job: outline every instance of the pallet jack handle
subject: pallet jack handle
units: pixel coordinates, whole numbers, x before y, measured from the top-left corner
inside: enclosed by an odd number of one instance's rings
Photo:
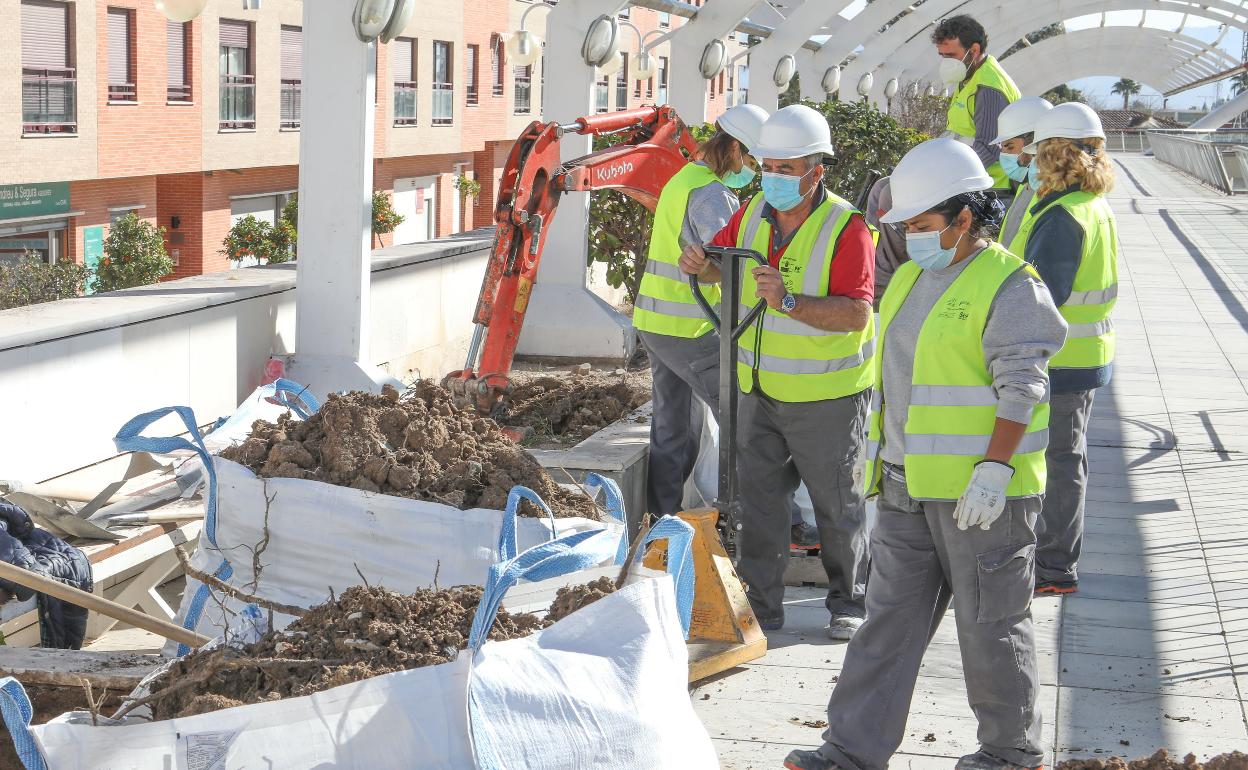
[[[718,523],[725,548],[729,554],[735,554],[735,535],[741,528],[741,507],[735,459],[737,438],[736,412],[739,392],[737,374],[738,341],[745,330],[758,321],[766,308],[766,301],[760,299],[743,318],[738,318],[741,304],[739,272],[743,263],[764,266],[769,264],[760,253],[751,249],[704,246],[705,253],[719,265],[721,273],[721,295],[719,312],[715,310],[703,294],[695,275],[688,278],[696,301],[720,333],[719,356],[720,373],[719,386],[719,454],[717,498],[713,505],[721,512]]]

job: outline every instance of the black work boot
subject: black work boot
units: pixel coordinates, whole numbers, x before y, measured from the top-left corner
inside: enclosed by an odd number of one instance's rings
[[[788,770],[841,770],[840,766],[820,755],[816,750],[794,750],[785,758],[784,767]]]

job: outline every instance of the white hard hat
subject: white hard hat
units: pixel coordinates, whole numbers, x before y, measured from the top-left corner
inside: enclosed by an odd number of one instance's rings
[[[763,124],[757,146],[751,149],[751,153],[755,158],[791,159],[816,154],[833,155],[829,124],[819,112],[805,105],[790,105],[775,112]]]
[[[748,152],[758,143],[762,126],[768,118],[768,113],[762,108],[753,104],[741,104],[729,109],[722,114],[716,122],[719,128],[746,146]]]
[[[976,154],[968,145],[949,138],[938,138],[921,143],[909,151],[896,166],[890,178],[893,207],[879,218],[882,223],[893,223],[908,220],[961,193],[990,189],[995,183]]]
[[[990,144],[997,145],[1032,132],[1035,128],[1037,121],[1053,108],[1052,104],[1042,97],[1023,97],[1008,105],[1000,114],[998,120],[998,128],[999,134]]]
[[[1095,138],[1106,139],[1098,114],[1084,103],[1069,102],[1057,106],[1042,116],[1034,126],[1034,142],[1023,149],[1025,153],[1035,155],[1039,145],[1044,140],[1056,138],[1079,139]]]

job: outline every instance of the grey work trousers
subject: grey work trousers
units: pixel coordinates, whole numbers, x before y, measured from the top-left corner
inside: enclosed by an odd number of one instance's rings
[[[1078,582],[1077,563],[1081,550],[1084,528],[1085,497],[1088,479],[1087,435],[1095,390],[1051,395],[1049,434],[1049,444],[1046,452],[1047,482],[1043,508],[1037,528],[1037,582]]]
[[[684,485],[697,461],[702,425],[702,411],[695,402],[694,398],[710,407],[712,413],[718,415],[719,403],[719,335],[713,331],[698,338],[685,338],[641,331],[640,335],[650,360],[652,373],[652,412],[647,482],[648,511],[655,517],[678,513],[682,508]]]
[[[778,402],[754,391],[739,397],[738,464],[743,512],[738,541],[738,574],[747,586],[747,596],[760,623],[783,621],[784,574],[789,555],[792,497],[800,482],[805,482],[810,495],[820,539],[820,556],[830,584],[826,605],[832,615],[864,617],[863,599],[868,575],[868,557],[865,530],[865,500],[860,479],[864,448],[869,395],[866,391],[848,397],[805,403]]]
[[[828,727],[819,753],[846,770],[883,770],[902,741],[923,655],[951,600],[956,595],[955,619],[969,703],[977,719],[980,748],[994,756],[1026,768],[1042,765],[1041,717],[1036,705],[1039,688],[1033,621],[1030,609],[1034,576],[1034,525],[1042,502],[1039,497],[1009,499],[1002,515],[986,532],[978,527],[959,531],[953,516],[955,502],[916,501],[909,496],[905,482],[886,475],[871,536],[872,573],[866,598],[867,618],[848,646],[841,674],[828,703]]]

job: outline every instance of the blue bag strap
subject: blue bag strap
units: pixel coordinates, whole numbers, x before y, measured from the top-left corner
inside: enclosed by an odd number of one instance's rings
[[[601,489],[605,497],[607,514],[624,526],[621,535],[615,561],[616,565],[623,565],[626,560],[629,547],[628,534],[625,507],[622,491],[615,480],[597,473],[591,472],[585,476],[585,483]]]
[[[601,530],[589,530],[570,534],[531,548],[512,559],[499,562],[491,566],[470,632],[469,650],[475,654],[485,642],[506,592],[521,579],[536,581],[549,579],[595,566],[599,561],[593,550],[577,550],[579,544],[599,534]]]
[[[195,451],[202,460],[207,478],[207,501],[203,532],[212,546],[216,548],[217,479],[214,465],[198,428],[193,411],[186,406],[171,406],[138,415],[123,425],[114,438],[115,445],[119,451],[142,451],[160,454],[185,449]],[[191,437],[191,442],[179,436],[167,437],[148,437],[140,434],[143,430],[168,414],[176,414],[181,418]]]
[[[694,531],[690,525],[679,518],[669,515],[662,518],[649,530],[638,549],[634,559],[640,559],[647,545],[657,540],[667,540],[667,572],[672,576],[675,590],[676,602],[685,638],[689,636],[692,609],[695,593],[695,572],[692,554],[692,542]]]
[[[510,490],[504,513],[498,546],[500,561],[506,561],[514,558],[518,555],[517,533],[517,519],[521,502],[527,500],[536,505],[545,512],[550,521],[551,533],[551,540],[556,538],[556,519],[551,509],[535,491],[521,485],[516,485]]]
[[[0,682],[0,713],[12,738],[16,752],[25,770],[47,770],[47,766],[29,729],[33,714],[33,709],[28,696],[19,681],[11,677],[4,677]]]
[[[319,402],[307,387],[288,379],[280,378],[270,384],[263,387],[267,396],[273,397],[280,403],[290,409],[302,419],[306,420],[314,413],[319,410]]]

